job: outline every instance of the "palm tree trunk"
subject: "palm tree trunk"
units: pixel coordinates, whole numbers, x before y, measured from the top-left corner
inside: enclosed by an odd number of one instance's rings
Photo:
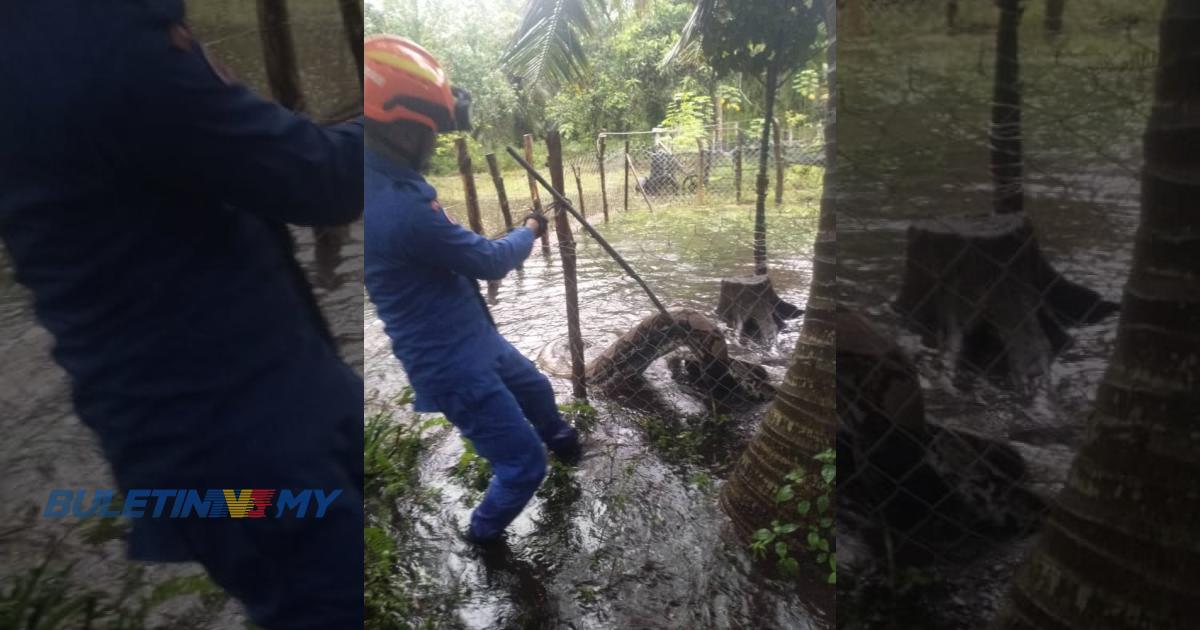
[[[1053,34],[1061,32],[1063,25],[1063,15],[1065,7],[1065,0],[1046,0],[1046,10],[1044,24],[1047,31]]]
[[[1021,14],[1023,10],[1023,0],[997,0],[1000,16],[997,32],[992,119],[990,130],[990,139],[994,197],[994,210],[995,214],[1020,213],[1023,209],[1022,155],[1018,33]]]
[[[835,110],[834,105],[836,61],[834,28],[835,0],[827,0],[826,16],[829,39],[827,54],[827,74],[829,82],[829,113],[825,122],[825,150],[826,164],[817,238],[814,246],[813,277],[803,326],[785,378],[771,407],[721,492],[721,504],[741,536],[748,536],[780,516],[774,498],[786,475],[800,467],[806,471],[805,479],[817,480],[819,469],[812,456],[833,447],[836,423],[834,356],[835,352],[834,314],[836,303],[836,222],[832,197],[835,147]],[[813,489],[800,488],[797,495],[817,495]],[[765,185],[759,185],[759,203],[765,202]],[[787,516],[794,518],[794,508]]]
[[[1195,79],[1200,73],[1200,42],[1193,29],[1200,20],[1200,4],[1187,0],[1168,0],[1160,30],[1160,49],[1155,101],[1144,138],[1145,165],[1142,172],[1142,211],[1131,274],[1125,289],[1115,351],[1097,396],[1097,406],[1086,437],[1036,547],[1018,573],[1008,600],[993,624],[992,629],[1182,630],[1195,627],[1200,615],[1200,479],[1200,334],[1200,171],[1200,94]]]
[[[754,259],[756,276],[767,274],[766,251],[766,223],[765,214],[767,193],[769,184],[769,175],[768,171],[771,133],[778,87],[779,63],[777,59],[769,65],[766,76],[766,101],[763,127],[760,144],[759,171],[756,186],[757,197],[756,202],[754,238]]]

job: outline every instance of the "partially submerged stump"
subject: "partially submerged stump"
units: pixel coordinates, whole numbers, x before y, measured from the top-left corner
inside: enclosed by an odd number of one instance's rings
[[[677,309],[648,317],[624,334],[591,362],[586,371],[586,381],[601,392],[619,398],[637,397],[643,393],[646,384],[641,374],[656,360],[685,345],[693,356],[681,368],[673,367],[673,371],[694,389],[707,391],[714,397],[734,404],[743,400],[769,399],[773,392],[764,369],[730,358],[724,336],[716,324],[696,311],[685,309]]]
[[[1042,514],[1044,505],[1027,489],[1025,464],[1019,453],[1008,444],[968,432],[941,427],[927,421],[918,372],[902,350],[857,314],[841,310],[834,316],[838,341],[836,390],[839,427],[837,434],[838,498],[848,520],[868,529],[861,534],[881,552],[886,549],[905,562],[921,562],[943,554],[969,553],[972,544],[1030,532]]]
[[[803,310],[782,300],[775,291],[768,275],[756,275],[754,276],[722,279],[717,308],[717,316],[732,329],[737,331],[744,336],[759,342],[765,342],[774,339],[785,320],[796,318],[803,314]]]
[[[908,228],[907,261],[901,291],[893,305],[922,336],[924,344],[951,352],[962,366],[993,377],[1007,377],[1017,381],[1046,372],[1050,360],[1071,342],[1065,327],[1098,321],[1118,310],[1118,304],[1102,299],[1098,293],[1070,281],[1054,270],[1039,249],[1030,220],[1022,214],[935,219],[916,222]]]

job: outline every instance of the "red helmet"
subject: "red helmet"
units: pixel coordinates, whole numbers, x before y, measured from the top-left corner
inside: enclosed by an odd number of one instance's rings
[[[436,133],[469,129],[469,92],[451,86],[448,77],[435,58],[419,45],[405,38],[393,35],[380,35],[367,38],[364,43],[365,78],[364,85],[364,113],[368,119],[384,123],[408,121],[424,125]]]

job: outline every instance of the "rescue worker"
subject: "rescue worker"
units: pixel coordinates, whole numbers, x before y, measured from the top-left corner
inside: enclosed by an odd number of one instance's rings
[[[416,411],[442,413],[492,466],[493,478],[481,502],[473,511],[465,537],[476,543],[494,543],[528,503],[546,474],[546,449],[567,463],[575,463],[581,455],[577,432],[560,418],[550,381],[496,331],[476,281],[502,278],[527,258],[535,240],[547,229],[547,218],[535,212],[505,237],[491,241],[455,223],[438,203],[436,190],[421,176],[434,152],[437,133],[469,128],[469,94],[452,86],[438,62],[420,46],[401,37],[387,35],[368,38],[365,47],[366,80],[365,255],[366,288],[414,390]]]
[[[362,120],[324,127],[257,96],[213,65],[186,26],[182,0],[92,2],[16,0],[0,4],[0,231],[19,282],[31,290],[36,318],[54,337],[53,357],[69,376],[77,415],[96,434],[120,489],[317,489],[340,492],[322,517],[240,518],[134,518],[128,551],[135,560],[200,562],[215,582],[243,603],[252,622],[269,629],[350,628],[362,625],[362,380],[338,355],[291,250],[284,224],[333,225],[355,221],[362,209]],[[16,378],[17,366],[5,366],[3,378]]]

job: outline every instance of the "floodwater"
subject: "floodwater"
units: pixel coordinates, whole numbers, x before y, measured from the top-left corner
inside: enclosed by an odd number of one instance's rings
[[[639,425],[647,416],[593,396],[599,419],[586,438],[588,453],[578,470],[553,472],[531,504],[510,528],[511,557],[497,563],[479,557],[458,537],[476,500],[450,472],[463,448],[452,428],[437,431],[420,465],[420,485],[441,492],[433,510],[413,510],[415,541],[409,541],[410,572],[446,600],[439,623],[461,628],[829,628],[832,611],[814,586],[767,579],[734,537],[716,501],[721,479],[765,405],[732,416],[738,427],[716,455],[682,463],[656,448]],[[710,315],[715,308],[720,278],[751,274],[752,205],[698,208],[676,205],[650,213],[643,207],[613,214],[611,224],[598,228],[669,307],[690,307]],[[537,246],[522,270],[508,275],[491,310],[502,334],[550,375],[561,404],[570,400],[564,291],[557,247],[548,261]],[[652,311],[652,304],[589,237],[577,231],[582,331],[589,359]],[[769,209],[772,279],[782,297],[793,304],[806,303],[816,222],[816,205]],[[414,422],[412,415],[389,405],[404,386],[404,374],[391,353],[380,323],[368,304],[365,341],[368,402],[376,409],[392,409],[401,422]],[[778,383],[799,331],[796,320],[771,345],[742,347],[730,337],[736,356],[765,365]],[[704,403],[677,391],[661,358],[646,371],[649,380],[679,415],[708,416]],[[444,200],[453,213],[455,200]]]
[[[861,313],[901,343],[919,368],[928,419],[939,425],[976,432],[1014,447],[1026,460],[1029,488],[1044,498],[1051,498],[1062,484],[1114,345],[1118,315],[1071,330],[1074,340],[1032,390],[1020,393],[956,375],[953,362],[924,346],[888,306],[898,293],[905,262],[906,228],[913,219],[991,212],[987,133],[993,29],[951,35],[910,32],[888,38],[839,39],[843,104],[839,116],[839,288],[843,304]],[[1153,10],[1146,12],[1140,28],[1105,26],[1075,14],[1066,34],[1054,40],[1042,34],[1040,16],[1027,16],[1021,36],[1027,210],[1046,258],[1067,278],[1097,291],[1106,299],[1119,302],[1130,265],[1139,207],[1140,134],[1148,115],[1155,43]],[[1016,536],[984,547],[969,561],[939,560],[930,568],[941,580],[920,605],[938,615],[920,624],[924,628],[980,628],[999,604],[1013,571],[1034,537]],[[848,572],[884,572],[883,559],[858,558]],[[875,621],[854,627],[909,627]]]

